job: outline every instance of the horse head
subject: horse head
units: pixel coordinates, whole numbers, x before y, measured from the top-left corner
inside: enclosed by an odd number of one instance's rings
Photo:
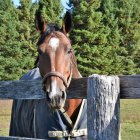
[[[77,66],[72,49],[70,40],[67,35],[71,29],[72,23],[72,18],[70,13],[68,12],[65,14],[62,25],[62,28],[60,28],[55,24],[47,24],[44,20],[41,14],[41,12],[37,11],[36,13],[35,24],[36,28],[40,33],[40,38],[37,44],[38,46],[39,59],[38,62],[40,73],[43,79],[42,81],[43,85],[43,88],[46,93],[48,102],[52,108],[60,108],[64,106],[66,98],[66,90],[68,87],[71,81],[71,77],[76,77],[76,71],[73,69],[77,68]],[[79,73],[77,69],[78,74],[79,76]]]

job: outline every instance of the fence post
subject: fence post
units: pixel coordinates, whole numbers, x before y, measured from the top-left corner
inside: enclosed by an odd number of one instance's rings
[[[119,79],[117,76],[93,75],[88,78],[87,98],[87,104],[88,102],[87,110],[88,124],[87,122],[88,128],[88,140],[119,140],[120,138],[120,96],[119,98],[120,88]]]

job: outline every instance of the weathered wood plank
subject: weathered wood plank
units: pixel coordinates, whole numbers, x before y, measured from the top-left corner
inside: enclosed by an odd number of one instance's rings
[[[140,75],[126,75],[124,76],[119,76],[120,80],[120,84],[121,88],[140,88]]]
[[[140,99],[140,75],[127,75],[125,76],[119,76],[120,80],[120,98],[123,99]]]
[[[2,137],[1,135],[0,140],[44,140],[42,139],[31,138],[19,137],[3,137],[5,136]]]
[[[45,98],[45,94],[43,90],[42,91],[42,86],[41,81],[37,81],[33,80],[35,81],[0,81],[0,98],[3,99],[41,99]],[[130,99],[140,98],[140,75],[131,75],[126,76],[119,76],[120,80],[120,97],[124,99]],[[83,78],[77,79],[73,79],[69,88],[68,89],[68,94],[67,98],[87,98],[86,89],[87,91],[87,77]]]
[[[0,84],[0,98],[3,99],[41,99],[46,98],[45,93],[42,89],[42,85],[41,81],[33,80],[35,81],[27,81],[22,80],[18,81],[1,81]],[[87,78],[82,78],[78,79],[74,79],[73,78],[72,83],[68,89],[67,99],[68,98],[86,98],[87,80]]]
[[[140,99],[140,88],[133,88],[129,87],[131,88],[121,88],[121,92],[120,97],[122,99]]]
[[[86,76],[85,78],[73,79],[72,80],[72,81],[67,91],[68,92],[67,96],[68,94],[68,98],[73,98],[74,99],[79,98],[83,98],[84,99],[85,98],[86,100],[87,96],[87,79],[88,79]]]
[[[120,105],[119,94],[120,90],[119,79],[117,76],[105,76],[93,75],[92,77],[88,79],[88,86],[87,93],[88,91],[87,100],[87,105],[88,103],[87,110],[87,116],[88,134],[88,140],[119,140],[120,136],[119,132],[120,128]]]
[[[39,81],[25,81],[19,80],[21,81],[2,81],[0,84],[0,98],[5,99],[38,99],[45,98],[45,95],[43,91],[42,90],[41,82]]]

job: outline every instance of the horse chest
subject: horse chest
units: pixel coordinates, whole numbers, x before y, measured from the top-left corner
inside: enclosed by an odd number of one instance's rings
[[[74,124],[76,120],[79,113],[80,108],[82,100],[83,99],[70,99],[66,100],[66,102],[64,108],[66,112],[72,121],[73,123]]]

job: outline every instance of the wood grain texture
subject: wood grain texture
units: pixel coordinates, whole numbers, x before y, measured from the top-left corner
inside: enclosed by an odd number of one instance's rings
[[[21,81],[4,81],[0,82],[0,98],[5,99],[38,99],[45,98],[45,95],[42,89],[42,86],[40,81],[25,81],[19,80]]]
[[[87,120],[88,130],[88,140],[119,140],[120,134],[119,135],[120,125],[120,105],[119,94],[120,90],[119,79],[117,76],[104,76],[94,75],[88,79],[88,87],[87,91],[88,93],[87,98],[87,102],[88,106],[87,107],[87,116],[88,122]]]
[[[140,75],[128,75],[126,76],[119,76],[120,80],[120,98],[123,99],[140,99]]]
[[[120,86],[123,88],[140,88],[140,75],[126,75],[124,76],[119,76],[120,80]]]
[[[74,99],[81,98],[85,98],[86,100],[87,96],[87,79],[88,79],[86,76],[85,78],[73,79],[72,80],[70,85],[67,91],[68,98],[73,98]]]
[[[120,97],[122,99],[140,99],[140,88],[133,88],[129,87],[131,88],[121,88],[121,92]]]

